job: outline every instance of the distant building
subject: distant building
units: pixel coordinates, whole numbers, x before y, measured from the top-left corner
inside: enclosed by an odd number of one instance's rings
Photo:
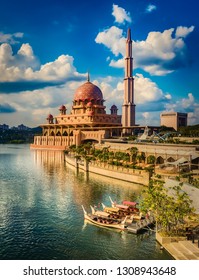
[[[9,126],[5,124],[1,125],[0,124],[0,129],[5,130],[9,130]]]
[[[173,112],[165,112],[160,115],[161,125],[161,126],[172,127],[177,131],[180,127],[186,127],[187,125],[187,113]]]

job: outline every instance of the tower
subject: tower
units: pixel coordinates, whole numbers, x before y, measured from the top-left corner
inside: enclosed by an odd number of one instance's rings
[[[135,125],[135,112],[134,95],[134,79],[132,75],[133,69],[132,45],[131,35],[131,31],[129,28],[128,30],[126,42],[126,48],[125,67],[124,88],[124,100],[122,108],[122,126],[125,127],[130,127]],[[132,131],[129,129],[124,129],[123,132],[125,133],[129,133]]]

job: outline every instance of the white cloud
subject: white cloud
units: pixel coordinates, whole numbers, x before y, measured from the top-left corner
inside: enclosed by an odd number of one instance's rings
[[[146,40],[133,42],[134,68],[140,68],[144,70],[152,75],[159,75],[159,76],[168,74],[178,69],[187,65],[188,61],[186,44],[185,43],[184,38],[194,30],[193,26],[189,28],[185,27],[178,27],[174,34],[174,28],[169,29],[162,32],[150,32],[147,37]],[[124,37],[123,30],[117,27],[113,26],[103,31],[98,34],[95,40],[97,44],[98,43],[105,45],[117,58],[118,54],[124,58],[112,59],[111,60],[109,65],[113,67],[124,67],[125,45],[126,38]]]
[[[47,87],[43,89],[28,91],[19,92],[18,94],[0,94],[0,104],[4,104],[5,100],[10,107],[15,108],[16,112],[9,114],[1,114],[1,123],[6,123],[10,125],[15,125],[21,123],[23,123],[31,127],[33,127],[46,122],[46,118],[49,113],[55,116],[59,114],[59,108],[63,103],[68,109],[68,113],[70,113],[72,102],[73,97],[75,90],[71,90],[71,84],[75,89],[81,84],[78,82],[73,82],[75,81],[67,83],[61,87]]]
[[[117,5],[113,4],[113,10],[112,14],[115,18],[115,22],[122,24],[126,23],[124,22],[128,22],[131,23],[132,22],[131,18],[130,13],[125,10],[124,8],[120,7]]]
[[[154,5],[152,4],[149,4],[146,9],[147,14],[148,13],[152,13],[151,12],[157,9],[158,8]]]
[[[195,27],[194,26],[188,27],[190,28],[186,27],[180,26],[178,28],[177,26],[176,33],[176,38],[180,38],[180,37],[184,38],[192,32],[193,32],[193,31]]]
[[[11,34],[6,34],[2,32],[0,32],[0,43],[3,43],[16,44],[20,42],[16,39],[21,38],[25,35],[23,33],[19,32],[18,32]]]
[[[35,82],[33,81],[54,82],[64,80],[68,78],[75,77],[79,77],[83,75],[77,73],[76,69],[73,64],[74,60],[72,56],[66,55],[62,55],[58,57],[55,61],[49,62],[43,65],[41,65],[34,53],[31,46],[28,44],[23,44],[15,55],[10,45],[10,44],[5,43],[0,46],[0,82],[7,82],[22,81],[20,80]]]
[[[171,99],[171,95],[167,93],[168,94],[164,94],[162,90],[159,88],[157,84],[150,79],[145,77],[141,74],[136,74],[135,78],[134,79],[135,85],[134,83],[135,91],[135,104],[144,104],[147,106],[149,106],[145,104],[159,101],[167,101]]]
[[[97,37],[95,38],[95,42],[99,44],[103,44],[104,45],[111,50],[112,53],[116,56],[120,55],[118,54],[124,55],[125,53],[125,37],[123,37],[123,30],[115,26],[113,26],[103,31],[98,33]]]

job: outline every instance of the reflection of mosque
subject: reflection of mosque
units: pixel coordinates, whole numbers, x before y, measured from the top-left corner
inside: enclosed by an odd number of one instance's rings
[[[47,117],[47,124],[41,124],[42,130],[42,136],[35,136],[34,140],[34,144],[32,144],[30,148],[57,149],[63,150],[67,147],[73,144],[78,145],[86,141],[94,141],[100,143],[102,139],[116,136],[120,137],[122,133],[128,133],[128,127],[135,126],[135,115],[134,92],[134,80],[132,74],[133,69],[132,46],[131,33],[129,28],[126,43],[125,73],[124,84],[124,102],[122,108],[122,116],[117,114],[118,110],[117,106],[113,104],[110,109],[110,114],[106,114],[106,107],[104,104],[104,100],[102,92],[99,87],[90,82],[89,74],[87,81],[77,89],[74,95],[72,108],[69,114],[66,113],[66,107],[63,105],[59,108],[60,114],[54,117],[50,113]]]

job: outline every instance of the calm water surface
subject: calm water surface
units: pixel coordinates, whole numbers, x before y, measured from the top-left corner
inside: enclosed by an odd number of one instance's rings
[[[140,190],[140,186],[120,182],[91,175],[86,179],[84,173],[76,174],[74,170],[64,164],[63,156],[62,152],[56,151],[48,151],[30,150],[28,145],[0,145],[0,259],[4,260],[15,259],[27,260],[30,259],[86,260],[93,259],[110,259],[114,260],[119,259],[123,260],[128,259],[136,260],[163,259],[172,259],[164,250],[160,250],[160,245],[156,243],[154,233],[146,234],[137,236],[129,233],[121,233],[117,231],[101,228],[84,222],[81,204],[89,211],[91,205],[97,205],[101,202],[110,206],[109,195],[115,200],[120,202],[124,199],[133,200],[135,195],[139,194]]]

